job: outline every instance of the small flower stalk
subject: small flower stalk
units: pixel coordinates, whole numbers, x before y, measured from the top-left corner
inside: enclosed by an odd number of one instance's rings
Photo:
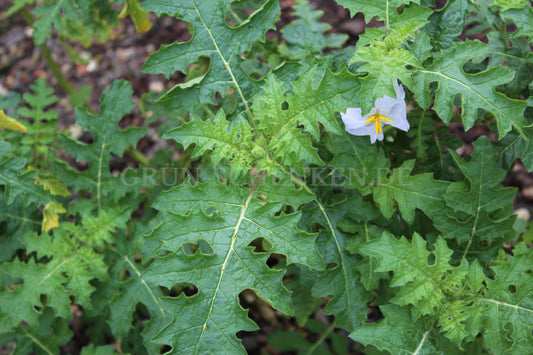
[[[396,78],[394,80],[394,86],[396,93],[396,99],[386,96],[379,98],[375,101],[375,105],[366,116],[362,116],[361,108],[348,108],[346,113],[341,113],[341,117],[345,125],[346,131],[351,134],[360,136],[369,135],[372,143],[375,143],[376,140],[383,140],[383,125],[389,125],[407,132],[410,127],[406,117],[406,112],[405,93],[403,88]]]

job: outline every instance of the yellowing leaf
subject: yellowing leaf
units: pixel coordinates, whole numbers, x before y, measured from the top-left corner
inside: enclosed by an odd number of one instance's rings
[[[63,185],[61,181],[57,179],[50,177],[45,177],[37,176],[36,180],[36,184],[42,185],[45,190],[49,190],[52,195],[58,195],[67,197],[71,196],[71,194],[67,187]]]
[[[141,33],[149,31],[153,25],[147,17],[148,12],[143,10],[140,6],[137,0],[126,0],[125,5],[121,13],[119,14],[119,18],[123,18],[130,14],[133,21],[137,31]]]
[[[43,211],[43,215],[42,230],[46,232],[50,231],[50,230],[59,226],[59,213],[65,213],[66,211],[63,206],[59,203],[55,201],[49,203],[44,207]]]
[[[21,131],[19,132],[27,133],[27,128],[16,120],[6,115],[3,110],[0,110],[0,128],[4,128],[12,130]]]

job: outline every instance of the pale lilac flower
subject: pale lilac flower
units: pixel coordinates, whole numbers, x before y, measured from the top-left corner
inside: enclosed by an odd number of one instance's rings
[[[348,108],[346,113],[341,113],[341,117],[345,125],[345,130],[351,134],[360,136],[369,135],[372,143],[378,140],[383,140],[383,134],[382,125],[390,125],[407,132],[410,127],[406,117],[406,112],[405,93],[403,88],[396,78],[394,80],[394,86],[397,98],[394,99],[388,96],[376,99],[375,105],[366,116],[362,116],[361,108]]]

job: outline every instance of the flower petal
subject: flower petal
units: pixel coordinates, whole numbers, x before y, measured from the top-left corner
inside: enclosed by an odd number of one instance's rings
[[[358,129],[359,128],[364,126],[365,119],[362,116],[361,112],[361,108],[348,108],[346,114],[345,114],[341,112],[340,114],[343,121],[345,125],[346,131],[350,132],[350,130]]]
[[[388,118],[392,121],[390,125],[396,128],[400,129],[404,131],[408,131],[410,127],[409,123],[406,117],[406,106],[404,102],[402,105],[396,105],[393,110],[391,114]]]
[[[389,124],[401,130],[407,131],[410,127],[406,117],[406,112],[405,93],[403,87],[399,82],[397,78],[394,78],[394,87],[397,97],[396,99],[386,96],[376,99],[375,105],[366,116],[362,116],[361,108],[348,108],[346,113],[341,113],[341,117],[345,125],[346,131],[353,135],[361,136],[365,135],[369,135],[372,143],[378,140],[382,141],[384,137],[381,129],[379,134],[376,133],[377,130],[375,124],[385,125]],[[370,122],[365,125],[366,120],[371,121],[379,119],[378,123]],[[372,117],[378,114],[388,119],[387,120],[376,117]],[[387,122],[389,120],[392,122]]]
[[[408,131],[410,127],[409,123],[406,117],[406,112],[405,93],[403,88],[396,78],[394,80],[394,85],[397,96],[397,99],[394,99],[388,96],[385,96],[376,100],[376,107],[380,114],[386,117],[392,121],[391,123],[382,122],[384,124],[389,124],[394,127],[400,129],[404,131]]]
[[[399,83],[397,78],[394,78],[394,87],[396,92],[397,98],[397,100],[401,100],[404,101],[405,99],[405,93],[402,85]]]
[[[350,134],[358,136],[362,136],[369,135],[371,140],[371,143],[373,143],[377,140],[383,140],[383,135],[382,133],[378,134],[376,134],[375,129],[375,127],[373,123],[371,123],[358,128],[347,130]]]
[[[376,99],[375,104],[376,111],[381,115],[386,117],[390,119],[391,114],[392,114],[394,109],[397,104],[403,102],[392,98],[388,96],[384,96],[384,97]]]
[[[409,123],[406,117],[406,105],[405,101],[401,100],[396,100],[396,104],[393,106],[391,111],[388,117],[391,121],[390,125],[404,131],[408,131],[410,127]]]
[[[375,134],[375,130],[371,132],[370,135],[371,142],[372,144],[375,143],[376,139],[380,141],[382,141],[384,137],[383,133]]]

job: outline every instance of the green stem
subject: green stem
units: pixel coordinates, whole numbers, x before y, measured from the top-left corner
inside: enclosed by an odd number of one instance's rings
[[[52,72],[58,82],[59,86],[66,91],[69,96],[75,93],[76,90],[70,83],[63,74],[58,64],[54,60],[52,56],[49,48],[44,41],[40,46],[43,53],[43,56],[49,68]],[[30,12],[26,8],[22,8],[19,10],[21,15],[29,25],[33,27],[34,23],[34,20]]]
[[[445,174],[444,169],[444,165],[443,156],[441,148],[439,141],[439,139],[436,132],[434,132],[434,136],[435,142],[437,146],[437,150],[439,154],[440,164],[442,175],[443,177]]]
[[[329,335],[335,328],[335,321],[333,321],[329,328],[326,330],[318,340],[316,343],[314,343],[312,347],[307,351],[306,355],[310,355],[326,340]]]
[[[149,165],[149,161],[147,157],[141,152],[135,148],[131,146],[128,146],[125,152],[125,153],[133,159],[140,164],[144,166],[148,166]]]
[[[33,18],[31,14],[27,9],[23,7],[19,11],[21,15],[28,24],[33,27],[34,22]]]
[[[389,14],[389,0],[387,0],[386,3],[386,31],[388,37],[390,35],[390,31]]]
[[[49,68],[57,79],[59,86],[65,90],[69,96],[75,93],[76,90],[65,77],[61,71],[60,67],[58,65],[54,60],[51,54],[49,47],[44,43],[41,46],[43,56]]]
[[[494,24],[494,26],[498,31],[507,50],[509,50],[512,48],[506,35],[505,23],[502,19],[502,24],[500,25]]]
[[[303,188],[308,192],[314,195],[315,195],[313,191],[311,191],[306,183],[295,176],[291,174],[291,181],[295,183],[299,186]],[[288,174],[290,174],[283,169],[282,170]]]
[[[425,110],[423,110],[421,115],[418,129],[418,143],[417,158],[422,158],[422,134],[423,121],[425,117]]]
[[[502,20],[503,24],[499,25],[495,23],[490,24],[490,27],[495,31],[499,33],[506,48],[507,49],[511,49],[511,47],[508,40],[506,35],[505,22],[503,21]],[[487,22],[489,24],[488,19],[484,14],[480,6],[476,1],[472,0],[470,0],[471,2],[476,8],[483,16]]]
[[[56,79],[60,87],[65,90],[68,95],[70,96],[76,92],[76,90],[63,74],[59,65],[55,62],[53,58],[50,50],[46,43],[40,45],[45,60],[49,68],[52,72]],[[126,153],[136,161],[144,166],[148,166],[149,162],[147,158],[139,151],[133,147],[127,147]],[[33,27],[34,24],[34,20],[31,14],[26,7],[19,10],[21,15],[29,25]],[[87,104],[86,106],[91,114],[95,113]]]

